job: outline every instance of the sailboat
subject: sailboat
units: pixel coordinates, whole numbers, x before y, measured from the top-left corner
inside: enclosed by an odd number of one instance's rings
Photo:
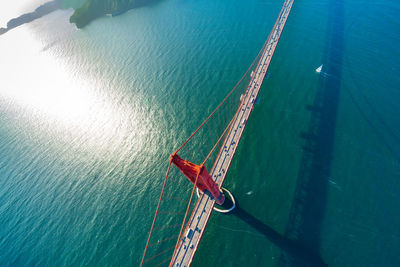
[[[318,67],[315,71],[318,73],[320,73],[322,69],[323,65],[322,63],[322,65]]]

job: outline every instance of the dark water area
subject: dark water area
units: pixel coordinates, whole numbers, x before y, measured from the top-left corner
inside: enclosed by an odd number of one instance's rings
[[[345,40],[344,39],[344,2],[340,0],[338,1],[330,1],[329,6],[329,13],[326,38],[327,42],[324,50],[323,61],[329,63],[324,65],[324,71],[320,77],[316,94],[313,104],[305,108],[311,113],[310,124],[309,122],[308,131],[301,134],[301,138],[305,140],[297,181],[296,189],[285,235],[294,239],[316,253],[320,253],[321,235],[322,222],[325,215],[327,194],[331,172],[331,164],[334,151],[335,137],[337,114],[340,99],[342,64]],[[282,258],[282,266],[311,266],[298,261],[289,255],[289,258]]]
[[[298,266],[304,265],[307,266],[327,266],[319,255],[312,251],[299,241],[289,239],[285,236],[280,234],[270,227],[244,210],[240,206],[237,202],[235,209],[231,212],[232,216],[236,216],[244,222],[256,230],[276,246],[279,247],[286,257],[290,257],[291,261]],[[289,263],[285,262],[282,264],[286,265]]]

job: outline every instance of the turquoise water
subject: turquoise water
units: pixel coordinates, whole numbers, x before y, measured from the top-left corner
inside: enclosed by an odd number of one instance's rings
[[[240,78],[257,54],[273,25],[283,1],[191,1],[166,0],[113,17],[100,18],[81,31],[68,23],[72,10],[59,10],[0,36],[0,266],[7,266],[104,266],[137,266],[142,256],[168,162],[168,155],[182,143]],[[213,214],[192,266],[300,266],[319,258],[330,266],[399,266],[400,226],[400,113],[398,105],[400,94],[399,4],[395,1],[306,1],[296,0],[269,69],[270,77],[263,85],[259,103],[252,114],[225,183],[237,198],[241,209],[234,215]],[[19,5],[0,3],[2,28],[8,20],[34,9],[44,1],[26,1]],[[314,70],[322,63],[326,74],[318,75]],[[283,235],[298,242],[284,243]],[[304,249],[313,252],[304,261]]]

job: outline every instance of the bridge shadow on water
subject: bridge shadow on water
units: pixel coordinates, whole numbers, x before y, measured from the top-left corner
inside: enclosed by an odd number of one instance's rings
[[[344,0],[331,0],[328,7],[329,13],[325,51],[323,59],[324,68],[320,75],[319,85],[313,105],[306,108],[311,112],[311,117],[307,132],[300,134],[304,141],[303,152],[300,165],[295,192],[285,236],[300,243],[315,253],[320,254],[321,225],[324,218],[328,186],[331,173],[331,164],[334,148],[336,120],[341,88],[341,75],[344,46]],[[283,253],[280,258],[278,266],[315,266],[300,261],[291,255]]]
[[[244,210],[236,203],[236,207],[231,213],[252,227],[267,238],[271,242],[282,250],[283,253],[299,262],[302,262],[314,266],[327,266],[322,260],[320,256],[302,245],[299,241],[291,240],[284,236],[280,234],[270,227]]]
[[[275,245],[281,249],[281,255],[276,266],[328,266],[320,255],[321,225],[325,214],[326,198],[331,171],[331,165],[334,149],[336,123],[341,87],[341,76],[344,45],[344,0],[330,0],[329,5],[329,14],[327,32],[327,40],[323,60],[324,68],[320,75],[318,89],[313,104],[306,107],[311,116],[307,132],[301,133],[300,137],[304,140],[303,150],[292,205],[286,230],[283,236],[238,206],[232,213],[262,234]]]

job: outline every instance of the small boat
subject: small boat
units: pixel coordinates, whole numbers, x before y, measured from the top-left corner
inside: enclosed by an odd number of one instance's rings
[[[322,65],[318,67],[315,71],[318,73],[320,73],[322,69],[323,65],[322,63]]]

